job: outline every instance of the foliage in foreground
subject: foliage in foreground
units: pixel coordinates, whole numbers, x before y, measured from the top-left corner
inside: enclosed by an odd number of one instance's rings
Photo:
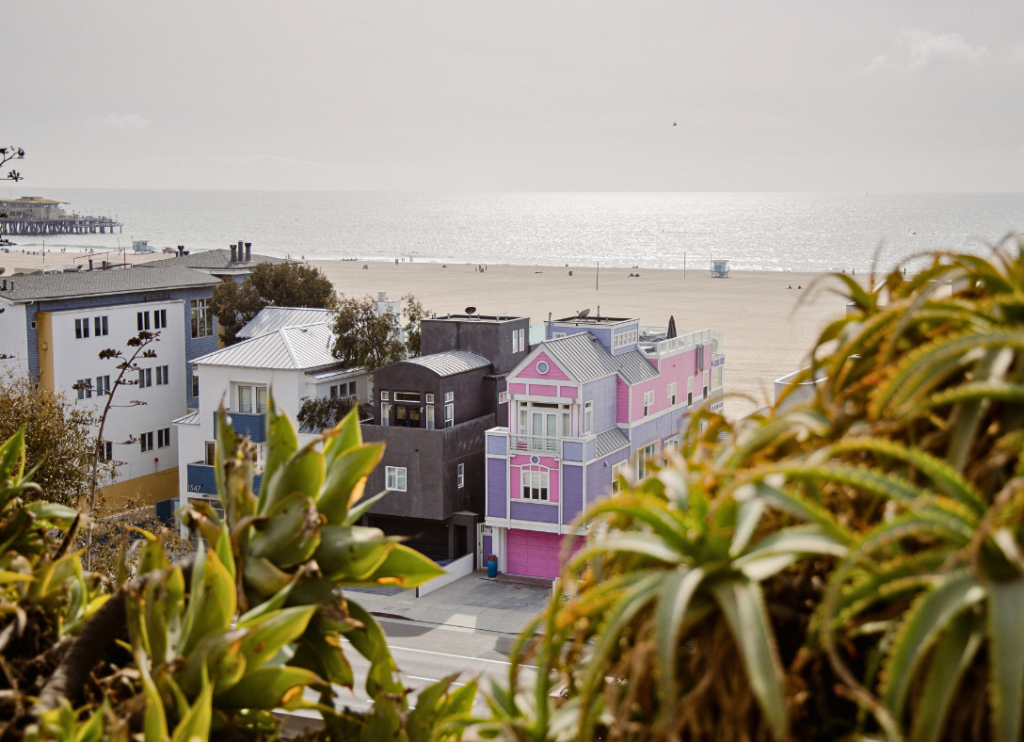
[[[805,378],[823,378],[812,401],[731,424],[707,411],[694,415],[686,444],[653,477],[585,514],[590,543],[568,562],[560,587],[579,570],[586,570],[578,600],[556,600],[536,622],[544,637],[523,636],[517,660],[537,666],[537,686],[521,688],[513,667],[510,690],[499,693],[496,718],[476,730],[515,739],[671,739],[702,740],[882,738],[920,741],[978,739],[1021,740],[1024,689],[1024,261],[1018,241],[1012,255],[999,248],[991,261],[961,254],[936,254],[928,270],[907,279],[896,269],[883,281],[888,303],[841,275],[857,311],[824,330]],[[952,281],[953,296],[935,295]]]
[[[364,481],[382,455],[382,445],[362,443],[357,419],[353,414],[319,440],[300,448],[291,421],[277,414],[271,401],[267,419],[268,447],[260,496],[252,494],[254,449],[248,441],[237,438],[222,409],[218,417],[217,479],[223,514],[201,505],[185,511],[183,520],[202,535],[204,545],[193,562],[171,563],[162,538],[143,531],[145,545],[130,565],[125,544],[112,587],[99,574],[83,572],[80,553],[67,551],[81,517],[68,507],[24,500],[39,488],[24,471],[24,435],[19,431],[0,450],[0,739],[69,740],[124,739],[139,733],[144,740],[276,739],[279,722],[269,713],[276,708],[318,710],[326,721],[320,740],[377,739],[388,729],[392,738],[421,742],[457,733],[476,696],[472,682],[449,694],[450,678],[421,691],[416,708],[409,707],[382,631],[372,616],[337,589],[355,585],[418,585],[444,572],[437,565],[376,529],[354,525],[378,496],[363,500]],[[368,715],[336,710],[334,686],[353,687],[354,675],[343,647],[346,643],[370,662],[365,687],[375,706]],[[59,543],[52,538],[56,528],[70,529]]]

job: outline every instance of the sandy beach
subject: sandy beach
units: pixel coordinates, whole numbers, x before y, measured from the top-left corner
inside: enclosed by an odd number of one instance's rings
[[[618,268],[602,268],[598,285],[595,267],[490,265],[481,273],[476,265],[342,261],[311,261],[331,279],[340,295],[361,296],[386,291],[390,299],[413,293],[427,309],[438,313],[459,312],[472,305],[485,314],[501,313],[529,316],[534,323],[546,320],[549,312],[555,317],[569,316],[586,307],[605,316],[637,317],[646,325],[665,325],[673,314],[680,333],[707,328],[725,332],[727,415],[736,418],[772,402],[773,380],[804,366],[809,349],[823,326],[845,313],[845,302],[824,286],[839,286],[825,274],[778,272],[733,272],[728,279],[712,279],[706,267],[683,271]],[[17,270],[36,270],[43,265],[42,256],[13,253],[0,253],[0,263],[8,276]],[[47,253],[47,266],[84,261],[79,253]],[[126,255],[131,264],[166,257],[162,254],[136,255]],[[808,291],[814,281],[819,282],[818,290]]]
[[[595,268],[491,265],[481,274],[474,265],[409,264],[321,261],[312,263],[327,273],[340,294],[358,296],[386,291],[390,299],[413,293],[427,308],[439,314],[462,311],[469,305],[488,315],[498,312],[529,316],[532,322],[572,315],[582,309],[600,310],[602,316],[637,317],[646,325],[665,325],[672,314],[680,333],[707,328],[725,332],[727,416],[743,416],[772,401],[774,380],[804,365],[809,349],[823,327],[846,312],[844,299],[821,288],[809,293],[811,282],[839,285],[825,274],[769,272],[734,272],[726,279],[712,279],[707,268],[683,271],[618,268],[602,268],[598,287]],[[630,278],[629,273],[640,273],[640,278]]]

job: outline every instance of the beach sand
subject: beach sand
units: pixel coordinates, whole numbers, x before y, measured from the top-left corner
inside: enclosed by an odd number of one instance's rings
[[[554,318],[570,316],[583,309],[600,310],[602,316],[636,317],[645,325],[665,326],[673,314],[679,334],[708,328],[725,333],[725,370],[726,416],[735,419],[773,402],[773,380],[806,366],[809,350],[823,327],[845,313],[845,301],[825,288],[840,286],[826,274],[775,272],[733,272],[728,279],[711,278],[707,269],[680,270],[602,268],[597,288],[595,267],[491,265],[482,273],[473,265],[347,261],[310,261],[330,278],[340,294],[351,296],[375,295],[384,290],[392,300],[411,293],[437,315],[462,312],[471,305],[484,314],[511,314],[530,317],[532,324],[546,320],[550,311]],[[12,253],[0,253],[0,264],[9,276],[16,270],[36,270],[43,265],[42,257]],[[79,253],[48,253],[46,265],[70,264]],[[132,264],[165,257],[161,254],[131,255],[126,256]],[[816,281],[817,290],[808,289]]]
[[[585,308],[604,316],[640,318],[641,324],[664,326],[673,314],[679,334],[708,328],[724,332],[726,415],[735,419],[773,402],[773,380],[806,366],[809,351],[822,328],[845,313],[845,300],[823,288],[839,284],[825,274],[774,272],[732,272],[729,278],[711,278],[708,269],[683,271],[618,268],[601,268],[599,288],[595,268],[491,265],[481,274],[474,265],[407,263],[313,261],[331,279],[340,294],[359,296],[385,291],[391,300],[412,293],[430,310],[440,315],[474,306],[483,314],[504,313],[530,317],[532,324],[546,320],[550,311],[554,318],[570,316]],[[817,290],[809,291],[810,284],[819,282]],[[639,273],[640,278],[630,278],[629,273]]]

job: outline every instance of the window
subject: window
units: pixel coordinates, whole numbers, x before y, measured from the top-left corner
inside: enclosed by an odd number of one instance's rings
[[[425,396],[425,400],[426,404],[433,404],[435,400],[434,399],[434,394],[432,393],[427,393]]]
[[[666,453],[671,450],[678,450],[680,446],[681,438],[678,434],[665,440],[663,447],[663,453]]]
[[[648,473],[648,459],[654,458],[658,452],[658,445],[656,441],[638,451],[636,464],[637,476],[638,481],[644,479]]]
[[[704,371],[703,374],[703,395],[702,395],[704,399],[708,398],[709,394],[710,376],[710,371]]]
[[[238,412],[243,413],[252,413],[252,386],[238,386]]]
[[[522,485],[522,495],[523,499],[528,499],[548,501],[549,471],[532,471],[524,469],[521,473]]]
[[[677,384],[678,383],[674,382],[670,384],[669,383],[667,393],[670,405],[675,405],[677,397]]]
[[[77,391],[78,399],[91,398],[92,394],[92,384],[91,379],[79,379],[73,386]]]
[[[206,441],[205,446],[205,465],[212,466],[216,465],[216,443],[213,441]]]
[[[724,366],[716,366],[711,371],[711,383],[710,385],[712,389],[717,389],[723,387],[724,375]]]
[[[584,407],[584,419],[583,421],[584,425],[583,434],[586,435],[592,433],[593,429],[593,400],[585,402]]]
[[[334,399],[338,397],[338,387],[339,386],[335,385],[330,386],[329,395],[330,399]]]
[[[256,392],[256,413],[264,413],[267,411],[268,399],[268,391],[267,387],[257,387]]]
[[[419,403],[421,398],[420,393],[396,392],[394,398],[396,402],[406,402]]]
[[[139,378],[138,385],[142,388],[144,388],[152,386],[152,369],[139,369]]]
[[[98,460],[101,462],[108,462],[112,460],[112,443],[108,441],[100,441],[98,447]]]
[[[146,433],[142,433],[140,437],[141,452],[145,453],[154,449],[153,440],[153,432]]]
[[[566,337],[566,333],[564,332],[554,332],[553,335],[553,339],[558,339]]]
[[[407,469],[403,467],[396,467],[388,466],[386,469],[386,489],[401,492],[407,491]]]
[[[192,396],[196,399],[199,395],[199,377],[193,371],[192,376]]]
[[[357,386],[355,381],[353,381],[348,383],[348,396],[355,396],[357,393]]]
[[[381,391],[380,393],[380,397],[381,401],[389,401],[390,399],[390,395],[388,391]]]
[[[619,493],[621,489],[620,479],[625,477],[628,471],[629,461],[623,461],[613,465],[612,470],[612,493]]]
[[[509,402],[509,394],[506,390],[498,393],[498,404],[505,404]]]
[[[104,336],[108,335],[108,316],[96,316],[94,319],[94,336]]]
[[[460,463],[457,468],[457,488],[464,488],[464,464]]]
[[[529,434],[528,423],[528,409],[526,403],[520,403],[519,434],[524,436]]]
[[[204,298],[202,299],[194,299],[190,301],[191,319],[191,336],[194,338],[213,336],[213,315],[209,305],[210,299]]]
[[[448,403],[444,405],[445,423],[445,428],[453,427],[454,423],[454,403]]]
[[[170,428],[165,428],[157,431],[157,447],[162,448],[170,446]]]
[[[389,426],[390,422],[390,416],[391,404],[386,402],[381,402],[381,413],[380,426]]]
[[[687,382],[687,406],[690,407],[693,405],[693,377],[689,376]]]
[[[427,405],[425,409],[426,409],[426,429],[435,429],[435,409],[433,405]]]
[[[527,348],[525,342],[525,330],[523,329],[518,330],[519,343],[519,347],[520,351],[524,351],[528,349]]]
[[[169,378],[168,365],[163,365],[165,366],[156,367],[156,381],[157,385],[166,385],[169,383],[168,378]]]
[[[512,335],[512,353],[516,353],[519,352],[519,338],[518,331],[513,330]]]
[[[571,435],[571,415],[567,408],[562,414],[562,429],[561,433],[563,437],[567,437]]]
[[[645,417],[649,415],[652,410],[654,401],[654,391],[649,391],[644,393],[644,399],[643,416]]]
[[[137,329],[139,332],[150,329],[150,312],[137,312]]]
[[[89,327],[89,322],[88,317],[84,319],[76,319],[75,321],[76,339],[80,339],[89,338],[90,334]]]
[[[110,378],[108,374],[100,377],[96,377],[96,390],[97,396],[110,395]]]
[[[446,392],[444,398],[446,403],[455,401],[454,400],[454,392]]]
[[[632,330],[632,331],[620,333],[614,336],[613,343],[613,350],[637,343],[638,337],[638,330]]]
[[[163,310],[154,310],[153,314],[154,320],[154,328],[157,329],[167,328],[166,309]]]

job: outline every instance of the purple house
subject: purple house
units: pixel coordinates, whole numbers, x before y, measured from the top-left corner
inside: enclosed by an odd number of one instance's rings
[[[547,578],[558,576],[561,536],[574,532],[571,524],[583,509],[613,492],[613,483],[627,466],[639,480],[645,476],[645,460],[678,443],[683,420],[692,408],[705,404],[721,410],[724,375],[723,335],[706,330],[674,336],[663,328],[642,328],[636,319],[574,317],[547,322],[546,340],[535,347],[508,375],[509,425],[486,431],[486,505],[481,537],[481,553],[497,555],[501,572]]]

